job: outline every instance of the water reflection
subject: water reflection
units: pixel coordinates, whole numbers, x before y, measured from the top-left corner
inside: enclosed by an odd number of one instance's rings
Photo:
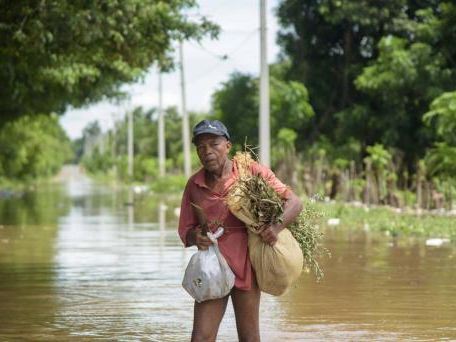
[[[64,186],[54,186],[33,194],[25,201],[21,198],[0,205],[0,268],[0,340],[105,340],[184,341],[188,339],[191,328],[193,302],[181,287],[183,272],[194,249],[184,249],[176,233],[177,218],[175,213],[179,203],[179,194],[172,196],[138,196],[127,190],[97,186],[76,172]],[[456,305],[453,295],[456,289],[455,250],[451,244],[441,248],[424,247],[423,241],[393,241],[370,234],[334,230],[328,232],[326,242],[334,257],[323,262],[327,277],[318,285],[310,275],[303,275],[298,284],[285,295],[278,298],[263,294],[261,312],[263,341],[334,340],[397,340],[408,339],[429,340],[455,338]],[[220,330],[219,341],[237,340],[233,313],[230,305]],[[14,214],[6,213],[6,207],[14,209]]]
[[[43,186],[36,191],[32,192],[26,192],[20,196],[8,198],[0,198],[0,225],[16,225],[20,226],[31,225],[51,225],[56,223],[59,217],[68,212],[70,204],[65,194],[64,190],[61,186],[51,185]]]
[[[434,340],[456,335],[453,324],[456,320],[456,302],[451,295],[456,289],[456,268],[454,264],[455,251],[453,247],[432,249],[424,247],[423,241],[404,241],[400,243],[392,243],[380,236],[367,236],[363,233],[356,234],[349,239],[345,238],[338,233],[329,233],[327,244],[334,255],[324,266],[328,273],[321,284],[316,284],[304,276],[299,285],[279,300],[283,309],[283,328],[289,327],[291,322],[299,329],[315,329],[316,336],[325,339],[334,337],[335,330],[326,328],[321,331],[321,321],[334,327],[336,332],[350,339],[408,339],[413,338]]]

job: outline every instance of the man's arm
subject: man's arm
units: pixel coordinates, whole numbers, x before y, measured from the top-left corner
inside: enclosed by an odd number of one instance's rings
[[[275,224],[270,226],[263,230],[260,234],[264,242],[268,243],[272,246],[277,242],[278,234],[285,228],[294,221],[301,211],[303,207],[300,200],[291,190],[289,196],[284,205],[283,221],[279,224]]]

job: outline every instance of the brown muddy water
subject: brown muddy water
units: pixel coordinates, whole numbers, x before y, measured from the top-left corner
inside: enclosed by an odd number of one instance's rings
[[[181,286],[184,269],[194,249],[184,250],[176,234],[177,220],[175,210],[179,202],[179,195],[172,196],[134,195],[135,206],[127,206],[128,194],[95,184],[84,178],[71,176],[64,184],[42,188],[21,198],[0,199],[0,341],[187,341],[191,331],[193,302]],[[362,232],[332,229],[326,232],[325,245],[332,251],[332,258],[322,261],[327,276],[318,284],[309,274],[303,274],[297,285],[282,297],[262,296],[261,313],[262,341],[389,341],[406,340],[427,341],[456,340],[456,249],[454,243],[439,247],[426,247],[423,240],[398,240]],[[230,305],[220,328],[219,341],[237,341],[233,311]]]

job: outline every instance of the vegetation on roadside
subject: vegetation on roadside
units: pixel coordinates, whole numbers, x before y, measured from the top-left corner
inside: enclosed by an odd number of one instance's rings
[[[57,116],[36,115],[34,116],[24,116],[14,121],[9,122],[0,127],[0,184],[1,188],[15,188],[20,187],[20,184],[35,183],[41,179],[49,177],[58,172],[63,164],[72,158],[72,151],[70,141],[63,129],[59,124]]]
[[[158,118],[155,110],[145,111],[140,107],[133,109],[134,154],[133,167],[133,177],[128,176],[127,135],[127,122],[126,118],[117,121],[115,127],[103,134],[97,122],[90,123],[84,130],[82,138],[73,143],[77,150],[76,155],[78,156],[75,161],[81,163],[90,174],[107,174],[119,181],[127,183],[138,182],[147,183],[158,190],[162,188],[166,191],[163,184],[167,184],[173,188],[182,183],[183,157],[182,126],[176,107],[171,107],[166,110],[165,121],[166,130],[165,135],[166,172],[167,176],[163,178],[159,177],[158,156]],[[194,149],[191,156],[193,169],[195,170],[200,167],[199,161]],[[191,113],[190,120],[192,125],[202,118],[201,114]]]
[[[456,219],[452,216],[447,215],[443,212],[438,213],[424,212],[401,211],[390,207],[371,207],[371,208],[356,206],[344,203],[321,203],[316,203],[318,209],[325,213],[325,218],[335,218],[340,219],[340,225],[334,226],[326,226],[330,229],[344,229],[361,230],[384,233],[389,236],[396,237],[408,237],[412,236],[419,237],[435,237],[456,239]]]

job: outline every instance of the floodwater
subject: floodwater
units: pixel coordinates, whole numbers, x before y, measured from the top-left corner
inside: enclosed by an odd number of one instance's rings
[[[91,183],[88,179],[79,176],[75,169],[68,169],[66,183],[41,188],[20,198],[0,199],[0,341],[187,341],[191,332],[193,302],[181,286],[184,269],[194,250],[183,248],[176,234],[178,195],[157,196],[132,194]],[[426,247],[423,240],[398,240],[357,231],[332,230],[326,232],[325,245],[332,251],[332,258],[323,261],[326,277],[318,284],[310,275],[304,274],[295,286],[282,298],[262,294],[261,315],[262,341],[339,341],[456,340],[456,248],[452,243],[439,247]],[[230,305],[220,328],[219,341],[237,341],[233,311]],[[126,204],[134,199],[134,206]]]

